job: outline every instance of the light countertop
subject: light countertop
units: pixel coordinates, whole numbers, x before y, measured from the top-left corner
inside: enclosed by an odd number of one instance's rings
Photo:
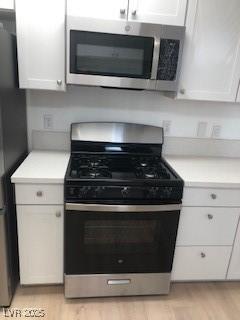
[[[238,188],[240,188],[240,158],[203,157],[187,156],[165,156],[165,158],[172,167],[181,177],[184,181],[186,187]],[[39,151],[32,151],[12,176],[11,181],[14,183],[52,183],[54,184],[63,183],[70,155],[69,153],[65,152]]]
[[[38,151],[32,151],[23,162],[20,166],[11,177],[11,181],[14,183],[47,183],[56,184],[63,183],[70,155],[69,153],[65,152]]]
[[[181,156],[165,156],[165,158],[172,167],[181,177],[185,182],[185,187],[201,187],[224,188],[240,188],[240,158],[232,158],[210,157]]]

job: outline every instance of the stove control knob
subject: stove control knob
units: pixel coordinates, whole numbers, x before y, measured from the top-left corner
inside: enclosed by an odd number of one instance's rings
[[[170,197],[172,193],[173,189],[172,187],[165,187],[163,190],[165,196]]]
[[[121,193],[124,199],[125,198],[129,195],[130,188],[128,187],[124,187],[121,191]]]
[[[93,196],[96,197],[100,196],[104,191],[105,189],[105,187],[99,186],[100,187],[96,187],[93,193]]]
[[[69,194],[70,196],[74,196],[75,192],[75,188],[74,187],[70,187],[69,190]]]
[[[149,197],[152,198],[156,198],[157,194],[158,194],[159,188],[157,187],[151,187],[149,190]]]
[[[72,170],[71,172],[71,176],[72,178],[76,178],[77,176],[77,170]]]
[[[90,187],[83,186],[85,187],[80,187],[79,190],[79,197],[82,198],[86,197],[86,196],[88,193],[90,189]]]

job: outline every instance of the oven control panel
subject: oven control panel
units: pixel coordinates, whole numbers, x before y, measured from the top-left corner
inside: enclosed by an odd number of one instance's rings
[[[66,186],[66,201],[75,200],[90,200],[94,199],[105,200],[103,199],[110,200],[126,199],[145,200],[151,199],[160,200],[175,200],[181,199],[181,192],[179,192],[179,188],[175,186],[160,186],[146,187],[124,186],[82,186]]]

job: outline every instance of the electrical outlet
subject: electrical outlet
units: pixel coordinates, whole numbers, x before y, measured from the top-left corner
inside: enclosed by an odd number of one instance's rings
[[[52,130],[53,128],[53,115],[51,114],[45,114],[43,117],[43,126],[45,130]]]
[[[213,125],[212,130],[211,137],[214,138],[220,138],[221,134],[221,129],[223,128],[219,125]]]
[[[162,125],[164,130],[164,135],[169,135],[170,134],[171,126],[171,121],[169,120],[164,120]]]
[[[198,121],[197,132],[197,137],[202,138],[206,137],[207,126],[207,122],[200,121],[199,123]]]

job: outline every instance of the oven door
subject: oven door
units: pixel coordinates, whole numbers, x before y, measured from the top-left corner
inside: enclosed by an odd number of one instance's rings
[[[180,205],[142,205],[138,206],[126,205],[103,205],[81,204],[66,204],[65,229],[65,275],[102,274],[149,273],[171,273],[177,232],[180,210]]]
[[[150,89],[155,90],[156,84],[157,72],[159,53],[159,39],[157,35],[158,28],[154,25],[150,25],[133,22],[125,22],[79,18],[75,17],[68,17],[67,24],[67,46],[68,50],[67,59],[67,83],[72,84],[92,85],[129,88],[146,89]]]

